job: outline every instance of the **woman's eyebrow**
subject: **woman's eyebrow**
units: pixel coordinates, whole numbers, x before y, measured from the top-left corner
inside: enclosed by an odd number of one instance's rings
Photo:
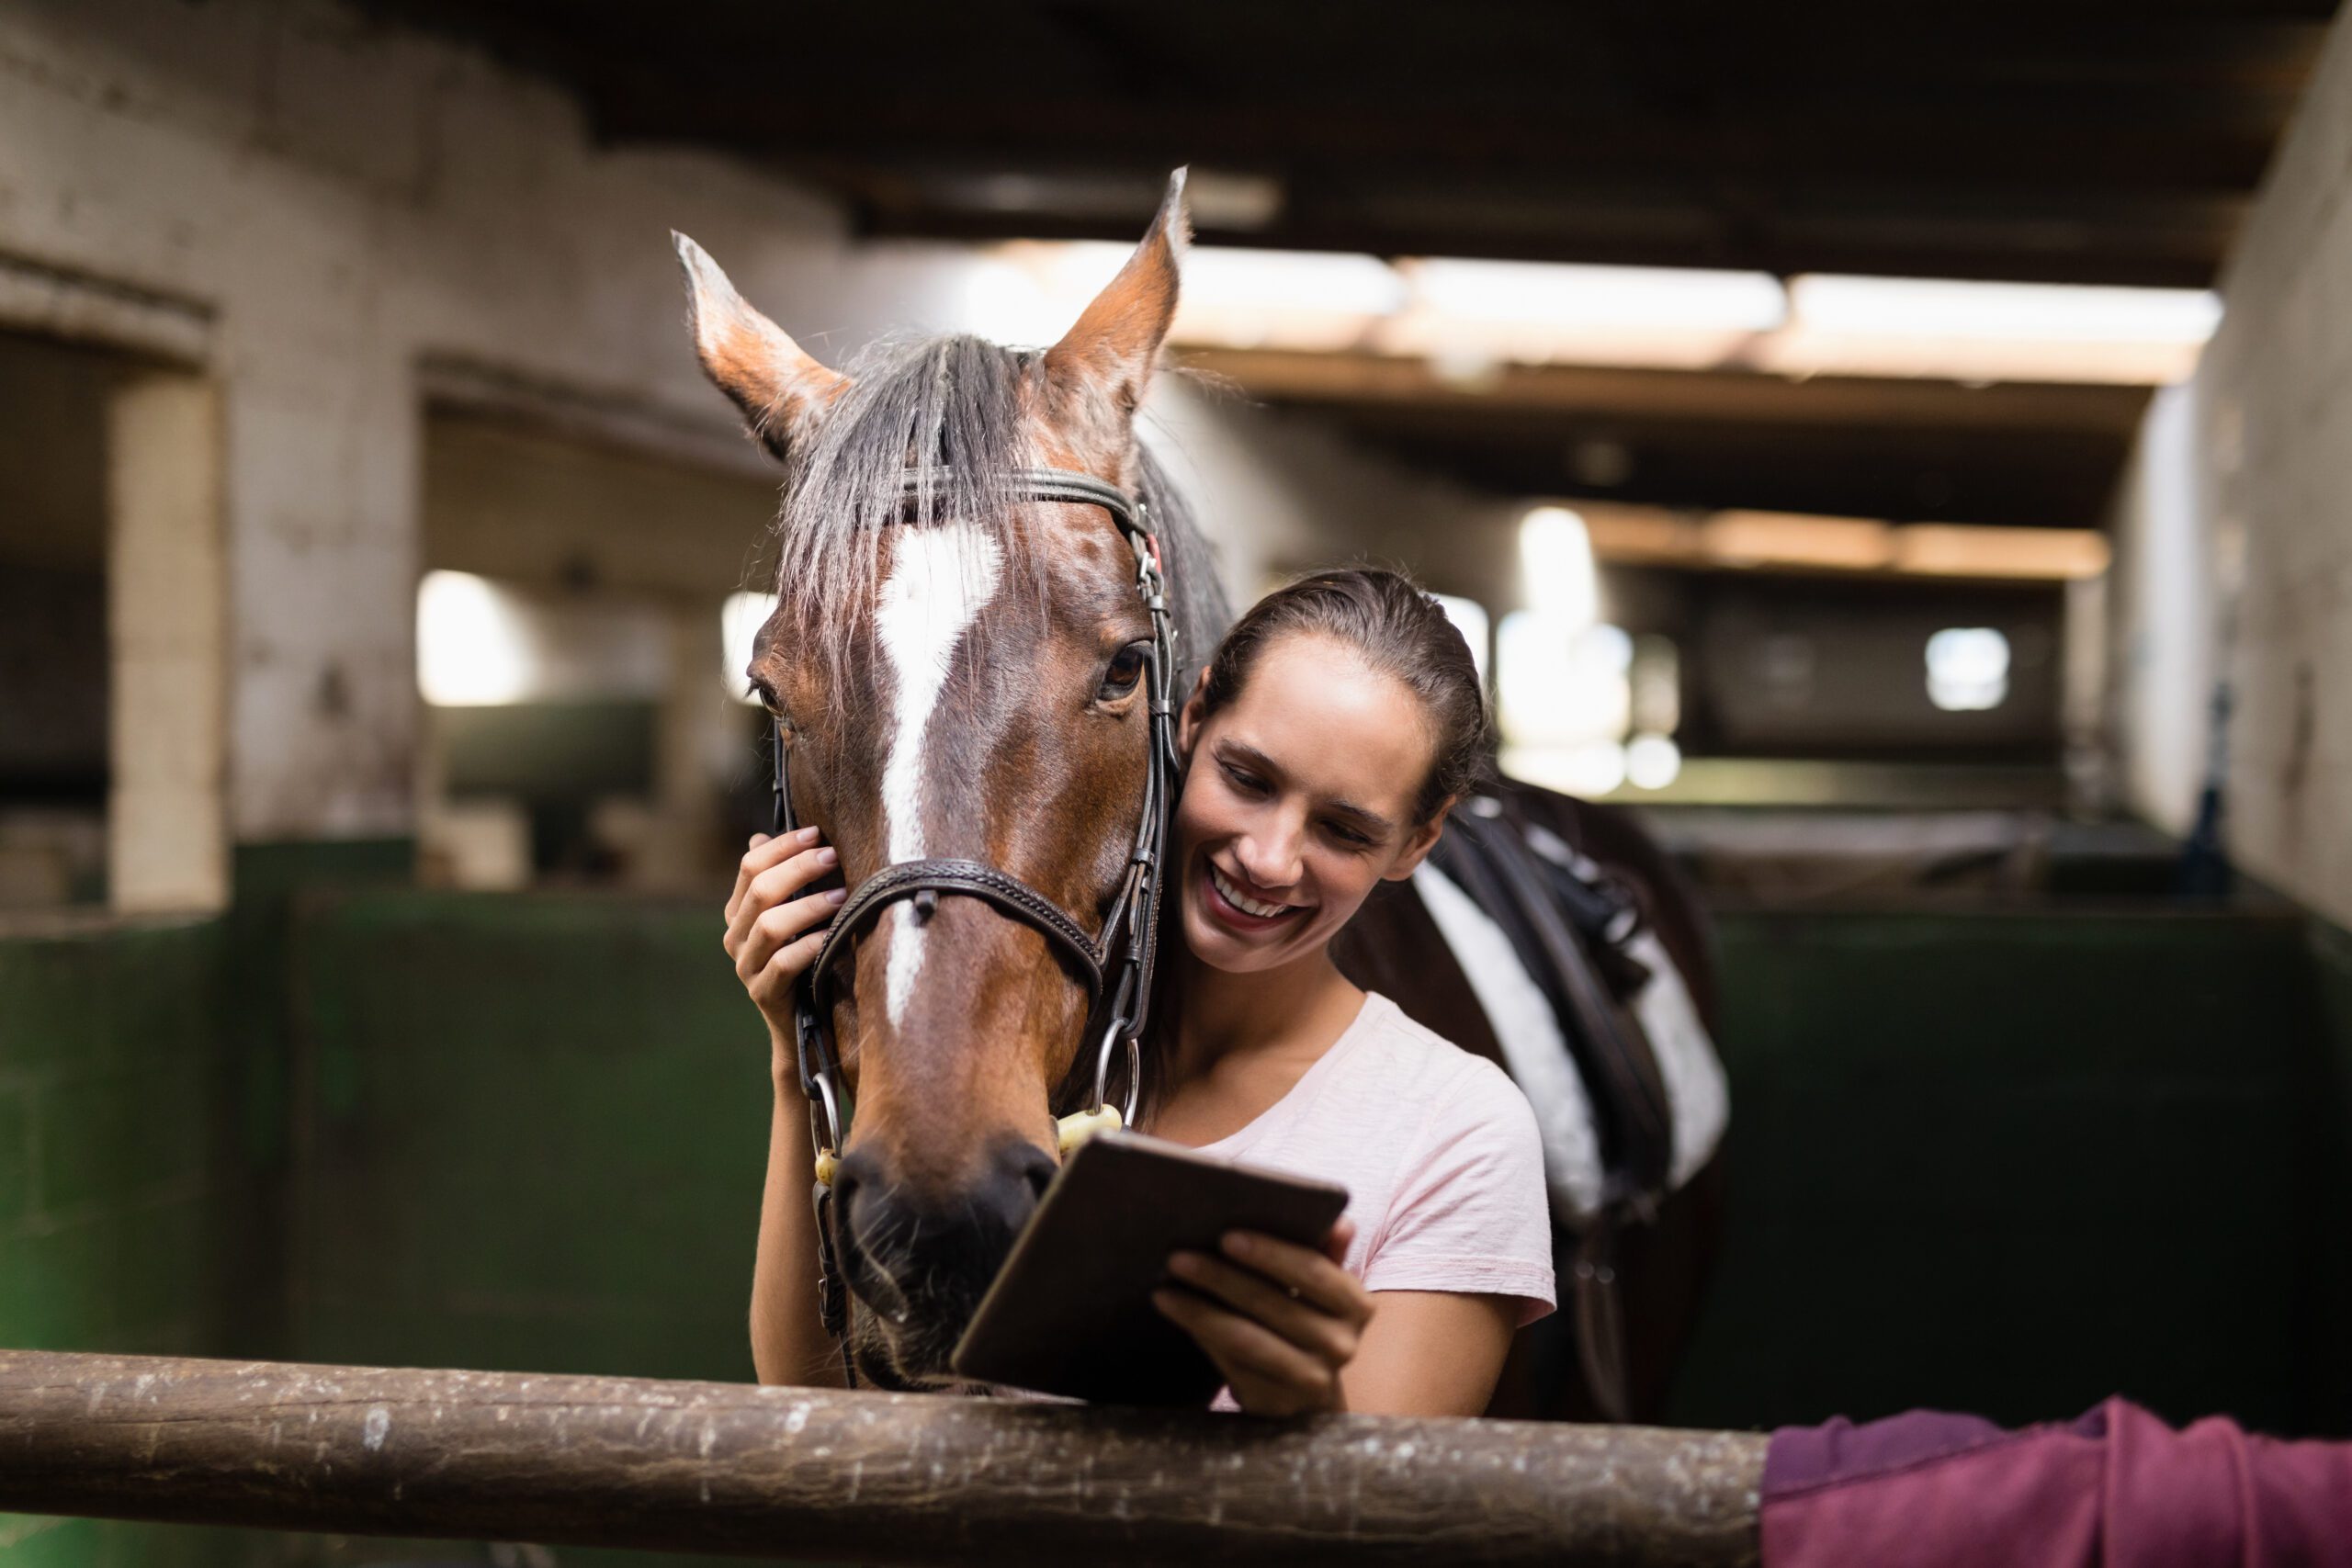
[[[1283,777],[1283,772],[1272,759],[1252,746],[1235,740],[1219,740],[1217,750],[1221,759],[1277,779]],[[1396,826],[1384,816],[1369,808],[1341,799],[1323,802],[1323,809],[1329,813],[1347,818],[1374,835],[1386,835]]]

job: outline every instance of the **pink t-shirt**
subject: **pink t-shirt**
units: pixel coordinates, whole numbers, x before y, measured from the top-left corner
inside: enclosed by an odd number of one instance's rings
[[[1521,1326],[1550,1313],[1555,1302],[1551,1229],[1539,1132],[1528,1101],[1498,1066],[1454,1045],[1409,1019],[1387,997],[1369,992],[1356,1019],[1283,1099],[1238,1132],[1200,1148],[1203,1154],[1343,1184],[1356,1231],[1342,1265],[1370,1290],[1491,1294],[1520,1298]]]
[[[1555,1303],[1552,1238],[1538,1129],[1527,1100],[1498,1067],[1453,1045],[1409,1019],[1388,998],[1369,992],[1355,1021],[1282,1099],[1238,1132],[1199,1148],[1202,1154],[1345,1185],[1356,1230],[1342,1266],[1372,1291],[1423,1291],[1517,1297],[1521,1326],[1548,1314]],[[1062,1402],[1053,1395],[998,1387],[997,1396],[1033,1402]],[[1212,1407],[1228,1412],[1238,1408],[1228,1390],[1219,1390]]]

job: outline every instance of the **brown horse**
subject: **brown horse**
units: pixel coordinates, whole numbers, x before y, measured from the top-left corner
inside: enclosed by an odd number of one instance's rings
[[[700,360],[786,467],[776,612],[761,632],[750,675],[782,726],[798,820],[820,827],[852,887],[885,865],[955,857],[1007,872],[1093,930],[1116,895],[1144,809],[1148,714],[1132,677],[1132,649],[1151,637],[1129,546],[1095,505],[1032,500],[1017,476],[1040,468],[1080,471],[1141,498],[1153,519],[1187,663],[1205,655],[1229,618],[1204,545],[1136,434],[1135,421],[1174,311],[1185,232],[1181,175],[1137,252],[1054,347],[1022,352],[960,336],[880,344],[844,372],[822,367],[741,298],[714,262],[682,236]],[[1089,997],[1054,944],[978,897],[952,897],[891,907],[857,938],[831,995],[855,1113],[832,1194],[851,1304],[849,1347],[861,1375],[886,1389],[946,1385],[950,1349],[1055,1167],[1055,1098],[1080,1051]],[[1405,897],[1362,915],[1357,976],[1465,1048],[1502,1055],[1441,938]],[[1705,973],[1700,928],[1647,841],[1611,817],[1555,795],[1548,804],[1564,835],[1649,888],[1652,916],[1690,976]],[[1635,1341],[1679,1340],[1692,1285],[1654,1314],[1635,1301]],[[1656,1235],[1681,1233],[1675,1199]]]

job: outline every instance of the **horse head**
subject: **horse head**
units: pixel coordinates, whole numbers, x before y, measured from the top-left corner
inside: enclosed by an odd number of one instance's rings
[[[1134,420],[1174,311],[1185,231],[1181,173],[1137,251],[1059,342],[1046,351],[1014,351],[963,336],[881,344],[843,371],[821,366],[747,302],[699,247],[680,236],[700,362],[786,468],[776,610],[760,632],[748,678],[778,716],[797,820],[821,829],[853,890],[887,867],[952,858],[1017,877],[1088,932],[1101,929],[1118,898],[1145,810],[1152,724],[1145,664],[1153,634],[1130,541],[1097,504],[1038,501],[1016,476],[1042,468],[1083,473],[1131,493],[1159,488]],[[945,1382],[951,1348],[1057,1165],[1055,1093],[1077,1066],[1091,1086],[1090,994],[1080,964],[1034,924],[952,888],[933,898],[895,900],[848,930],[824,996],[854,1110],[831,1190],[842,1266],[851,1292],[851,1345],[861,1371],[884,1387]]]

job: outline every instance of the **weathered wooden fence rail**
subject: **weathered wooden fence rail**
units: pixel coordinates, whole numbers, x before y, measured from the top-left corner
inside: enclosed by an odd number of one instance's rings
[[[0,1351],[0,1510],[363,1534],[574,1543],[882,1563],[1158,1563],[1734,1564],[1756,1560],[1756,1498],[1765,1440],[1758,1435],[1341,1416],[1298,1422],[649,1380]]]

